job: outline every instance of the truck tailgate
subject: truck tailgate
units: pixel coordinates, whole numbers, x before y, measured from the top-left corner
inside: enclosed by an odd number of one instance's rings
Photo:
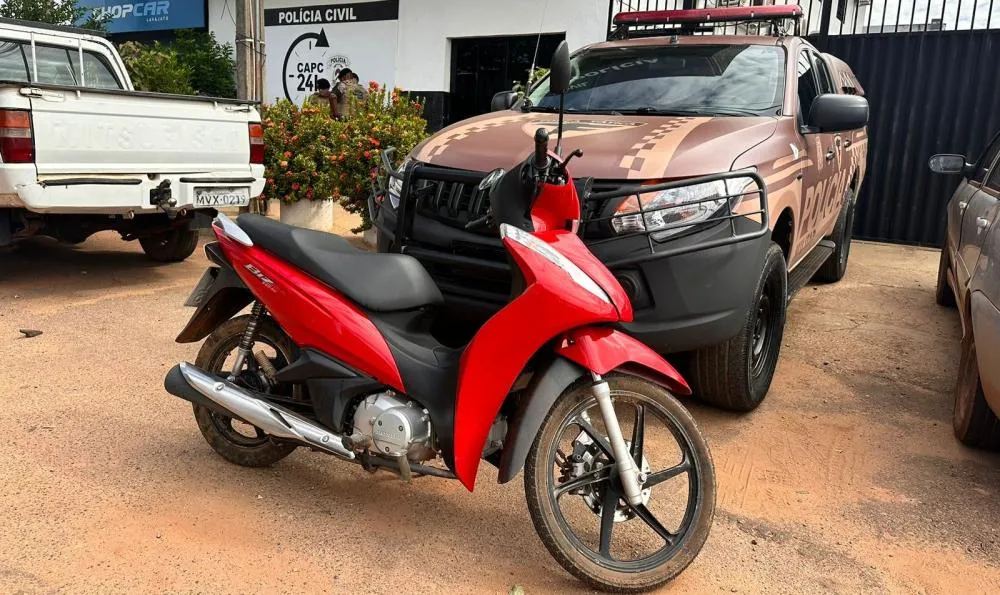
[[[257,113],[251,106],[200,98],[184,98],[141,93],[46,89],[31,99],[37,171],[40,177],[50,174],[96,175],[101,176],[126,174],[250,172],[248,129],[249,118]]]

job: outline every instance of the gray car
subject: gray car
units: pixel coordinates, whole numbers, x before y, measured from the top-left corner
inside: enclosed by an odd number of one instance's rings
[[[940,305],[959,309],[963,330],[961,361],[955,396],[954,427],[957,438],[967,445],[995,450],[1000,449],[1000,369],[1000,309],[1000,217],[1000,135],[996,135],[978,162],[971,165],[963,155],[937,155],[930,159],[931,171],[943,174],[961,174],[963,178],[948,207],[948,229],[939,269],[937,288],[937,301]]]

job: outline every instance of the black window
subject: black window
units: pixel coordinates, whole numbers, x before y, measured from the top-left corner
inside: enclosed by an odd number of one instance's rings
[[[822,94],[835,92],[835,87],[828,67],[821,57],[817,54],[813,54],[814,62],[819,81],[819,93]]]
[[[977,163],[976,171],[974,175],[971,179],[972,182],[981,183],[986,179],[987,174],[1000,152],[1000,134],[992,140],[993,141]]]
[[[812,104],[819,93],[812,60],[808,51],[800,52],[797,64],[798,84],[799,117],[800,123],[804,124]]]
[[[666,113],[747,116],[776,115],[784,102],[785,56],[783,48],[761,45],[721,45],[672,45],[608,47],[585,50],[574,55],[571,60],[572,80],[565,98],[566,110],[581,113]],[[549,80],[544,78],[529,94],[531,109],[554,110],[559,106],[559,97],[549,93]]]
[[[27,82],[30,80],[28,72],[28,66],[22,50],[22,43],[4,41],[0,43],[0,80],[8,81]]]
[[[515,81],[525,83],[533,61],[538,68],[548,67],[552,54],[565,35],[561,33],[523,36],[463,38],[452,39],[451,116],[449,120],[453,122],[488,112],[493,94],[512,89]]]
[[[34,51],[34,62],[37,66],[37,83],[80,87],[83,81],[88,88],[121,89],[121,84],[105,58],[95,53],[87,51],[83,51],[83,77],[80,72],[80,58],[79,49],[36,44]],[[0,80],[23,82],[30,82],[33,76],[31,43],[13,41],[0,41]]]

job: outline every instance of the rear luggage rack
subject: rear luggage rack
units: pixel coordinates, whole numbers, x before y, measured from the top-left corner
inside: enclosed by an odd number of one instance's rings
[[[768,34],[774,36],[799,35],[799,22],[803,14],[801,7],[796,5],[759,6],[626,12],[618,13],[614,18],[615,28],[609,36],[609,40],[622,40],[634,38],[711,33],[716,27],[746,23],[768,24]],[[792,21],[792,31],[788,29],[788,21]],[[756,34],[760,34],[759,26]]]

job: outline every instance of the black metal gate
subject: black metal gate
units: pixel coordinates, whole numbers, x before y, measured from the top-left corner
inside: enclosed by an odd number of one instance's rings
[[[1000,72],[996,66],[1000,50],[1000,0],[959,0],[788,0],[614,0],[608,16],[623,11],[798,3],[804,8],[803,33],[820,50],[840,57],[853,68],[871,105],[868,175],[859,199],[855,233],[858,238],[912,244],[941,246],[944,238],[946,206],[959,180],[930,174],[927,159],[937,152],[956,152],[976,159],[993,133],[1000,129]]]

